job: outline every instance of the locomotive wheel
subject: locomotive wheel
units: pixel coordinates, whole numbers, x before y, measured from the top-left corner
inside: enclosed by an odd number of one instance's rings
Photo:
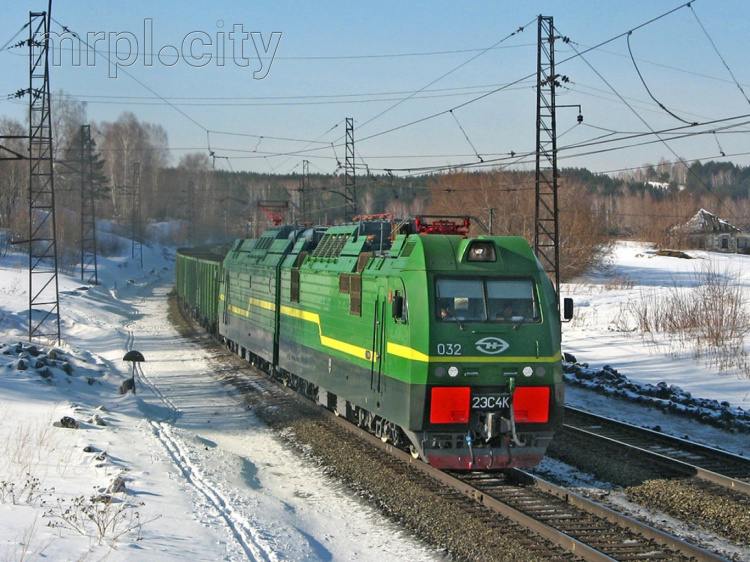
[[[410,443],[409,448],[410,455],[416,460],[417,459],[419,459],[419,453],[416,448],[412,445]]]
[[[394,446],[399,447],[402,445],[402,435],[400,429],[396,426],[393,431],[393,437],[392,441]]]

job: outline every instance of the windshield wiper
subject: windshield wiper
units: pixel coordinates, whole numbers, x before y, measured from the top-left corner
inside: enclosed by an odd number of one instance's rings
[[[522,317],[520,321],[514,326],[513,330],[516,331],[519,329],[520,325],[524,323],[528,315],[532,310],[532,307],[529,307],[525,312]]]
[[[446,316],[455,320],[460,330],[464,331],[466,329],[464,324],[462,322],[459,317],[453,314],[452,311],[446,311]]]

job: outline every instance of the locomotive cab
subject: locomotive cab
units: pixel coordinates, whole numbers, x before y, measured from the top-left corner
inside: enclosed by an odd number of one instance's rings
[[[502,237],[449,242],[456,249],[453,263],[443,253],[433,260],[441,269],[427,268],[429,344],[429,359],[422,430],[409,434],[412,441],[417,440],[420,454],[434,466],[447,469],[479,469],[534,466],[539,463],[562,417],[563,391],[560,357],[559,321],[554,291],[524,239]],[[448,240],[423,240],[427,265],[433,251],[444,250]]]

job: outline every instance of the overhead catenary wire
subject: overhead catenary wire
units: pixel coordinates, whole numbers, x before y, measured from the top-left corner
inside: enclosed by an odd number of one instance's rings
[[[680,157],[673,149],[666,140],[660,137],[659,135],[643,117],[636,111],[604,77],[583,55],[583,53],[578,53],[581,59],[612,91],[621,101],[651,132],[678,160]],[[571,47],[577,54],[578,52],[575,45],[571,44]],[[690,2],[685,5],[689,6]]]
[[[123,67],[118,67],[118,72],[121,72],[160,99],[167,105],[204,131],[208,130],[207,128],[161,95],[155,90],[129,72]],[[53,18],[50,19],[67,32],[69,32],[79,39],[88,49],[92,49],[95,53],[100,52],[110,65],[114,64],[108,54],[96,50],[96,43],[92,46],[77,33]]]
[[[713,126],[707,130],[694,130],[692,126],[682,126],[659,130],[654,130],[628,133],[620,137],[589,140],[558,147],[559,159],[581,158],[579,157],[664,142],[659,136],[671,137],[667,140],[685,139],[701,135],[713,134],[721,132],[725,133],[727,129],[750,125],[750,114],[719,119],[699,124],[705,126]],[[393,167],[387,169],[395,172],[420,173],[441,172],[453,169],[490,167],[511,161],[515,164],[532,164],[537,152],[530,150],[522,153],[513,153],[502,155],[496,158],[487,159],[483,162],[465,162],[449,165],[397,168]],[[594,150],[591,148],[612,143],[621,142],[638,139],[638,143],[622,144]],[[731,120],[746,119],[736,124],[727,124],[721,127],[715,126]],[[586,152],[572,153],[573,149],[589,148]],[[650,136],[657,136],[656,140],[639,140]],[[611,137],[617,131],[610,131],[605,137]]]
[[[435,83],[441,79],[462,66],[463,66],[475,58],[488,50],[493,47],[482,50],[479,54],[458,66],[439,77],[426,86],[415,92],[413,92],[398,102],[396,103],[401,103],[404,101],[413,97],[420,92],[426,89],[431,85]],[[277,154],[280,156],[291,156],[295,154],[299,155],[305,153],[302,151],[282,151]],[[498,88],[492,91],[484,94],[478,98],[475,98],[466,103],[472,103],[480,99],[498,91]],[[503,41],[519,32],[521,28],[518,29],[494,45],[496,46]],[[456,106],[449,111],[462,107],[467,104],[461,104]],[[360,142],[366,140],[372,137],[360,137]],[[505,89],[510,85],[505,85],[500,88]],[[371,121],[379,116],[376,116],[369,121]],[[156,96],[161,99],[162,99],[162,96]],[[289,139],[292,140],[302,140],[300,139]],[[654,21],[659,18],[654,18],[653,22]],[[521,81],[515,81],[516,84]],[[387,132],[390,132],[395,129],[392,129]],[[531,77],[530,74],[526,79]],[[383,115],[382,111],[379,115]],[[384,134],[384,132],[377,134]],[[257,135],[260,136],[266,136],[264,135]],[[474,153],[477,153],[476,149]],[[269,153],[267,156],[271,156]],[[390,107],[395,107],[394,105]],[[409,123],[413,124],[414,122]],[[445,112],[441,112],[441,114],[443,113]],[[465,135],[465,130],[464,133]]]
[[[306,155],[317,150],[321,150],[324,146],[327,151],[331,149],[327,147],[331,147],[335,154],[335,144],[331,143],[325,143],[321,142],[319,147],[315,147],[310,150],[299,151],[295,150],[277,151],[273,152],[273,147],[267,147],[264,139],[264,143],[259,147],[265,147],[271,149],[261,153],[258,145],[256,142],[255,151],[257,156],[262,157],[268,161],[270,158],[281,157],[285,157],[289,158],[300,155]],[[679,9],[686,6],[689,6],[690,3],[685,3],[672,10],[661,15],[656,18],[653,18],[647,22],[636,27],[633,30],[637,29],[652,22],[662,18]],[[284,139],[290,142],[308,142],[303,139],[297,139],[289,137],[281,137],[281,136],[277,138],[280,140]],[[449,110],[444,111],[434,115],[436,116],[444,114],[449,111],[452,112],[453,110],[464,106],[464,104],[461,104],[454,107]],[[262,135],[247,135],[252,136],[258,140],[261,136],[265,139],[270,139],[271,137],[267,135]],[[211,131],[211,133],[216,134],[232,134],[226,130],[225,132],[219,131]],[[357,141],[360,143],[372,137],[362,137]],[[490,92],[483,92],[483,98],[485,94],[490,95],[498,90],[497,89]],[[460,163],[455,165],[455,167],[459,167],[467,165],[466,163]],[[243,156],[227,156],[227,158],[243,158]],[[614,38],[607,41],[599,44],[601,45],[605,44],[610,41],[614,39]],[[479,152],[474,149],[475,156],[477,156]],[[471,103],[477,100],[475,99],[469,101],[466,103]],[[467,137],[465,129],[463,132],[465,138]],[[229,151],[229,149],[222,149],[225,153]],[[504,85],[499,88],[507,88],[507,85]],[[242,133],[237,133],[238,136],[245,135]],[[410,123],[400,127],[407,126],[415,122]],[[168,100],[175,104],[177,103],[172,100]],[[458,123],[460,128],[463,129],[463,127],[461,127],[461,123]],[[157,99],[160,99],[162,97],[157,95]],[[471,145],[472,143],[468,138],[467,140]],[[277,165],[276,168],[278,169],[281,165]],[[456,119],[455,114],[453,114],[454,119]],[[386,132],[390,132],[395,129],[393,129]],[[652,134],[651,132],[644,134]],[[386,134],[384,132],[379,134]],[[319,158],[318,155],[314,157]],[[410,95],[414,94],[413,91]],[[422,91],[418,90],[417,92]]]
[[[678,161],[666,161],[665,164],[669,165],[693,163],[701,162],[707,158],[714,159],[720,156],[724,158],[727,158],[739,156],[746,156],[750,155],[750,151],[742,152],[727,154],[717,155],[712,154],[690,159],[685,159]],[[643,164],[639,166],[629,167],[605,170],[592,171],[592,173],[603,175],[610,175],[625,172],[635,171],[643,169]]]
[[[729,66],[724,58],[721,54],[716,45],[698,16],[693,7],[692,2],[687,4],[696,20],[711,44],[714,50],[727,70],[738,88],[747,102],[750,103],[750,100]]]
[[[675,157],[678,161],[683,162],[683,159],[677,154],[669,143],[657,133],[645,119],[628,103],[622,97],[619,93],[604,77],[598,70],[593,67],[585,57],[581,54],[581,58],[589,67],[620,99],[643,124],[647,127],[660,143],[668,149]],[[703,180],[693,172],[691,168],[686,166],[689,173],[692,173],[697,180],[709,191],[711,191],[710,187]],[[721,204],[733,215],[733,211],[726,206],[726,202]],[[572,49],[577,52],[575,45],[571,45]],[[687,3],[688,8],[691,3]],[[629,37],[630,33],[626,36]],[[690,126],[694,126],[692,123]]]
[[[659,20],[691,4],[689,2],[677,7],[649,20],[627,31],[580,52],[573,48],[575,55],[561,61],[558,65],[578,57],[583,59],[582,55],[587,52],[609,43],[634,31]],[[420,123],[446,113],[480,100],[505,88],[498,89],[463,103],[448,110],[442,111],[391,129],[362,138],[360,141],[363,141],[410,126]],[[443,171],[447,169],[458,168],[464,167],[471,164],[464,163],[446,167],[434,168],[435,171]],[[626,106],[630,106],[619,93],[610,86],[610,88]],[[534,75],[530,74],[514,82],[510,83],[511,85],[530,78]],[[588,62],[585,62],[594,70]],[[414,169],[408,169],[410,173]],[[631,110],[638,114],[631,107]]]
[[[699,123],[656,130],[627,132],[620,132],[604,129],[608,134],[593,139],[585,140],[558,148],[559,152],[572,149],[607,144],[657,135],[678,135],[682,138],[707,134],[750,125],[750,113],[745,114],[706,121]],[[614,138],[602,138],[611,137],[612,133],[621,135]],[[594,125],[589,124],[585,125],[595,129]],[[730,123],[733,121],[740,121],[737,123]],[[710,127],[707,131],[704,127]]]
[[[293,107],[331,105],[359,105],[389,102],[399,99],[393,96],[402,95],[394,93],[382,98],[371,97],[364,99],[344,99],[356,96],[364,97],[370,94],[359,94],[322,96],[267,98],[166,98],[170,100],[173,105],[187,107]],[[132,98],[116,96],[89,96],[83,95],[76,98],[91,104],[102,105],[154,106],[165,105],[160,97],[145,98],[134,98],[141,101],[128,101]],[[495,91],[485,89],[471,88],[472,91],[459,91],[431,94],[422,93],[411,98],[421,100],[464,97],[474,95],[479,92],[488,93]]]
[[[653,134],[649,131],[618,131],[584,122],[581,126],[603,131],[607,134],[567,146],[560,147],[560,151],[587,146],[594,146],[602,142],[621,142],[625,140],[647,136]],[[397,154],[391,155],[370,156],[369,159],[400,158],[412,158],[416,157],[425,158],[465,157],[469,155],[454,154],[412,155]],[[744,115],[699,123],[698,125],[711,125],[734,119],[744,118],[748,116]],[[259,156],[232,156],[232,158],[251,158],[283,155],[278,152],[266,152]],[[254,150],[232,148],[223,147],[221,151],[226,152],[252,153]],[[681,134],[680,138],[688,138],[689,136],[706,134],[706,131],[697,131],[691,134]],[[491,156],[514,157],[510,153],[491,153],[484,156]],[[672,134],[680,128],[663,129],[657,133]],[[308,153],[306,157],[322,159],[330,159],[332,158]],[[731,132],[723,128],[707,132],[727,134]],[[463,162],[452,166],[459,168],[471,164],[471,162]],[[639,143],[611,149],[626,148],[632,146],[641,146],[645,143]],[[287,156],[292,156],[301,152],[299,150],[282,154]],[[741,127],[749,123],[739,123],[730,126],[734,128]],[[335,146],[332,142],[324,146],[330,147],[335,154]],[[399,169],[391,167],[387,170],[399,171]],[[404,170],[415,170],[415,167],[402,169]],[[196,148],[183,148],[182,150],[198,149]],[[339,162],[336,155],[332,159]],[[745,131],[735,131],[740,134]],[[256,139],[256,135],[249,135]],[[446,169],[442,165],[439,169]],[[577,124],[567,131],[578,126]],[[528,155],[534,155],[530,151]]]
[[[511,49],[521,48],[535,46],[534,44],[522,44],[505,46],[498,45],[490,47],[479,47],[468,49],[461,49],[417,52],[399,53],[383,53],[356,55],[300,55],[296,56],[282,55],[274,55],[273,60],[300,61],[311,61],[320,60],[324,61],[347,60],[380,59],[444,56],[449,55],[475,53],[481,53],[488,50]],[[174,54],[161,52],[144,52],[143,55],[149,58],[157,56],[170,62],[175,61],[179,58],[179,53]],[[97,53],[110,55],[117,54],[108,50],[99,49]],[[57,47],[62,51],[73,51],[72,47],[62,47]],[[64,25],[62,30],[66,31]],[[18,33],[10,40],[12,41]],[[68,29],[67,31],[73,33]]]
[[[690,0],[690,1],[682,4],[676,7],[650,19],[638,25],[610,38],[600,42],[590,47],[586,47],[583,51],[579,51],[573,48],[575,54],[556,62],[557,67],[558,66],[577,58],[581,58],[585,54],[598,49],[603,46],[613,42],[629,34],[652,24],[684,8],[688,7],[697,0]],[[574,42],[568,41],[570,45]]]
[[[251,138],[291,142],[326,145],[330,143],[317,140],[302,139],[287,137],[281,137],[249,133],[243,133],[222,131],[212,130],[210,129],[206,131],[209,135],[213,134],[217,136],[230,136]]]
[[[210,145],[210,130],[186,113],[180,109],[173,103],[120,66],[118,71],[122,72],[143,87],[180,114],[207,133],[207,147],[211,157],[215,159],[220,157],[215,154],[215,151],[212,151]],[[97,53],[96,46],[90,46],[88,42],[81,38],[79,34],[59,22],[53,18],[50,18],[67,32],[69,32],[75,36],[88,48]],[[234,134],[240,136],[257,136],[255,135],[244,135],[241,133],[231,133],[212,131],[216,134]],[[101,53],[109,64],[113,64],[109,56],[105,53]],[[297,142],[308,142],[311,144],[317,141],[304,141],[297,139]]]
[[[16,39],[30,24],[29,22],[26,22],[13,36],[0,47],[0,52],[4,51],[9,48],[10,43]],[[21,46],[20,44],[16,46]],[[23,55],[26,56],[28,55]]]
[[[498,46],[507,39],[522,31],[524,26],[518,29],[488,48],[483,49],[473,57],[450,70],[434,80],[419,90],[400,100],[397,103],[383,111],[365,123],[366,124],[379,117],[434,84],[461,68],[483,54]],[[174,104],[140,80],[122,68],[118,69],[153,94],[163,102],[195,124],[205,131],[210,130],[181,110]],[[53,20],[66,32],[70,32],[73,36],[78,37],[87,48],[93,48],[75,32],[56,20]],[[102,54],[109,64],[114,64],[106,52],[96,50],[94,45],[93,50]],[[212,152],[209,145],[208,149],[214,158],[216,152]],[[292,153],[279,153],[279,155],[292,155]]]
[[[421,92],[467,65],[473,61],[517,34],[523,32],[524,28],[532,24],[534,20],[523,26],[521,26],[506,36],[490,47],[483,50],[474,56],[451,69],[433,80],[418,90],[389,107],[385,109],[366,121],[359,125],[359,129],[378,119],[384,115],[410,99],[415,95]]]
[[[642,64],[645,64],[695,77],[729,84],[735,84],[735,81],[728,79],[710,75],[691,69],[681,68],[671,65],[641,58],[636,59]],[[599,48],[598,52],[621,58],[629,58],[629,55],[624,54],[609,50]],[[583,48],[588,49],[591,47],[578,41],[577,44]]]
[[[506,168],[514,165],[533,164],[535,152],[531,150],[524,153],[504,153],[493,159],[487,159],[483,162],[470,161],[455,164],[436,166],[408,167],[398,168],[394,167],[382,168],[369,167],[372,171],[389,172],[403,172],[411,175],[442,172],[467,168],[488,168],[500,166]],[[641,139],[653,135],[652,132],[632,133],[628,138],[619,138],[606,141],[580,143],[559,147],[561,160],[569,160],[589,155],[598,154],[657,143],[662,143],[665,139],[655,139],[643,140],[625,145],[618,145],[605,148],[590,149],[601,145],[604,142],[610,142]],[[675,140],[688,138],[700,135],[723,133],[728,133],[726,129],[740,127],[750,124],[750,120],[738,123],[726,125],[724,127],[707,130],[681,132],[686,126],[657,131],[654,132],[665,136],[671,135],[669,140]],[[750,114],[713,121],[705,124],[714,125],[729,119],[750,118]],[[564,152],[582,148],[590,148],[583,152],[564,154]],[[236,156],[235,158],[253,158],[253,156]]]
[[[697,123],[688,121],[680,117],[670,110],[654,96],[646,83],[644,78],[637,64],[632,51],[630,39],[632,35],[632,32],[627,34],[627,45],[631,60],[644,88],[653,101],[664,111],[676,119],[688,125],[696,125]]]
[[[466,132],[453,111],[451,109],[450,113],[456,122],[458,126],[463,134],[466,140],[474,151],[477,157],[480,162],[484,162],[484,161],[472,142],[471,141]]]
[[[178,104],[184,101],[192,100],[209,102],[216,101],[220,102],[239,101],[281,101],[330,99],[334,100],[342,98],[377,97],[376,101],[393,101],[389,99],[381,99],[385,96],[401,96],[413,93],[413,90],[396,90],[392,91],[362,92],[343,94],[317,94],[270,96],[164,96],[164,98]],[[94,100],[100,99],[107,100],[125,100],[129,103],[134,103],[138,101],[158,100],[162,98],[151,96],[141,96],[77,94],[72,94],[75,98],[82,99],[90,103]],[[478,84],[470,86],[458,86],[447,88],[424,89],[422,93],[454,93],[460,95],[467,90],[491,91],[505,84]],[[467,96],[477,92],[467,92]]]
[[[474,153],[481,159],[481,158],[466,134],[462,127],[460,122],[456,118],[455,114],[453,114],[453,110],[449,110],[458,124],[467,140],[474,150]],[[721,146],[718,142],[717,131],[708,131],[713,134],[722,155],[724,156]],[[255,135],[237,134],[237,136],[252,136],[258,138],[258,142],[260,142],[260,139],[267,138],[272,138],[270,137],[265,137],[262,135]],[[300,139],[284,139],[283,137],[279,137],[279,140],[288,140],[296,142],[307,142]],[[269,152],[269,153],[258,156],[265,158],[268,162],[268,157],[277,155]],[[333,143],[320,143],[326,145],[326,147],[330,145],[333,149],[335,154],[335,148]],[[226,158],[227,162],[227,166],[232,169],[231,163],[228,156]],[[256,144],[255,150],[252,152],[256,152],[260,144]],[[706,134],[706,132],[696,133],[697,134]],[[652,132],[647,133],[642,134],[652,134]],[[225,134],[232,135],[232,133],[227,133]],[[211,131],[207,131],[208,134]],[[656,140],[652,142],[657,142]],[[277,154],[280,155],[284,155],[282,154]],[[679,161],[682,162],[682,160]]]
[[[536,73],[531,73],[519,79],[453,107],[388,129],[383,131],[359,138],[359,143],[412,126],[427,121],[455,110],[477,102],[506,89],[509,87],[534,77]],[[626,35],[662,19],[683,8],[689,5],[689,1],[626,31],[599,43],[581,52],[573,48],[575,54],[556,63],[559,66],[564,63],[579,57],[588,52],[596,49]],[[622,101],[622,96],[617,95]]]

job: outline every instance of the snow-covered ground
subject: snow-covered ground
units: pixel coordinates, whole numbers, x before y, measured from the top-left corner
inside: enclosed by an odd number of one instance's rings
[[[322,470],[300,458],[249,411],[238,395],[211,376],[208,352],[180,338],[167,319],[166,297],[173,283],[172,262],[162,250],[144,249],[144,271],[126,259],[99,261],[101,285],[86,289],[76,280],[60,275],[63,344],[50,353],[50,348],[30,349],[26,339],[27,258],[13,254],[0,259],[0,414],[0,560],[249,560],[441,560],[441,555],[429,551],[324,475]],[[131,373],[131,366],[121,360],[128,349],[138,349],[145,358],[134,394],[119,395],[119,387]],[[79,429],[61,427],[62,418],[74,418]],[[115,501],[101,501],[106,494]]]
[[[442,556],[421,546],[288,448],[248,410],[237,394],[213,378],[209,353],[180,337],[167,320],[166,296],[172,285],[172,258],[163,248],[144,248],[144,270],[128,259],[100,259],[100,286],[87,288],[73,278],[60,276],[63,345],[57,348],[29,349],[26,339],[27,258],[13,253],[0,260],[0,560],[243,560],[440,560]],[[750,409],[750,378],[740,370],[721,372],[662,341],[652,342],[627,329],[621,312],[630,300],[643,298],[645,291],[669,291],[677,282],[690,286],[703,263],[718,263],[721,271],[732,271],[737,283],[750,290],[750,257],[690,252],[699,260],[655,256],[641,245],[618,243],[609,268],[563,288],[577,302],[576,318],[563,328],[564,349],[595,370],[608,364],[636,383],[678,385],[692,396],[729,402],[733,408]],[[572,385],[567,389],[567,400],[574,405],[721,446],[748,455],[750,434],[727,432],[691,419],[663,415],[659,409],[616,399]],[[144,353],[136,394],[119,395],[118,388],[130,375],[132,367],[121,360],[130,348]],[[62,428],[64,417],[74,418],[79,429]]]
[[[643,334],[635,329],[636,323],[629,311],[639,308],[644,299],[653,304],[678,292],[689,292],[706,279],[707,274],[726,280],[730,291],[735,287],[744,295],[746,307],[750,310],[750,256],[699,251],[686,252],[692,259],[659,255],[641,243],[620,242],[615,245],[606,267],[562,287],[562,293],[575,299],[575,317],[571,323],[563,325],[563,348],[589,369],[573,369],[594,376],[591,385],[605,392],[621,389],[619,394],[630,394],[625,388],[634,387],[641,396],[645,393],[667,396],[666,404],[657,404],[659,398],[646,405],[618,399],[570,384],[566,389],[566,402],[571,405],[627,421],[636,425],[657,428],[671,434],[700,441],[745,455],[750,455],[750,433],[725,431],[697,421],[696,416],[681,417],[663,414],[665,410],[675,411],[681,404],[668,398],[715,407],[697,408],[704,418],[732,414],[745,420],[750,407],[750,374],[742,366],[721,370],[704,355],[697,357],[691,346],[662,334]],[[750,332],[739,355],[750,353]],[[601,368],[608,366],[617,370],[614,375]],[[582,379],[570,376],[569,381]]]

